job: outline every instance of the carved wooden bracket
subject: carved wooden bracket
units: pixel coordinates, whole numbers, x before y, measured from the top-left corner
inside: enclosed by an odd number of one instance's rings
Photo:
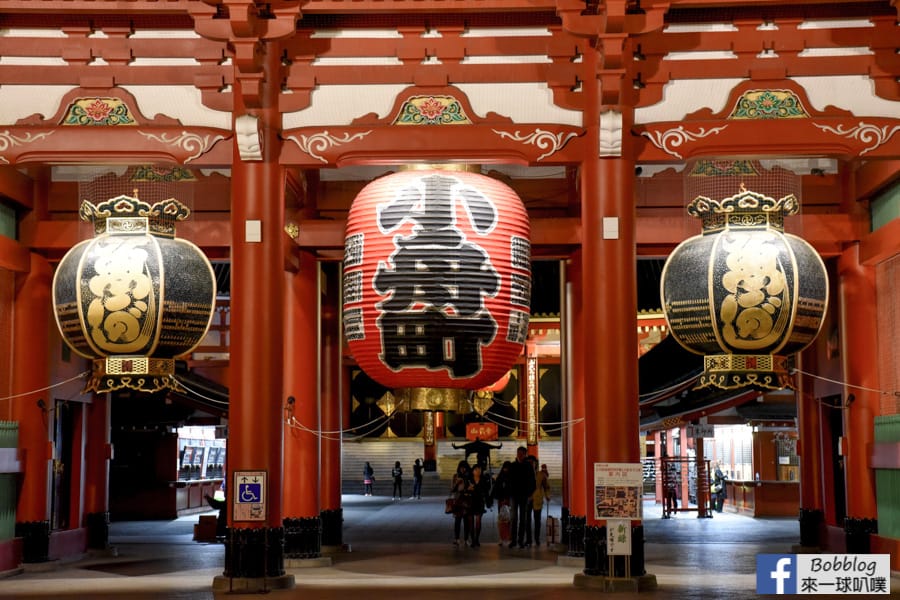
[[[200,35],[214,40],[227,41],[232,52],[235,69],[235,78],[239,85],[244,105],[250,108],[260,108],[263,65],[265,53],[264,42],[290,38],[296,32],[296,25],[301,16],[300,4],[297,0],[266,3],[243,0],[210,0],[190,9],[195,22],[195,30]]]

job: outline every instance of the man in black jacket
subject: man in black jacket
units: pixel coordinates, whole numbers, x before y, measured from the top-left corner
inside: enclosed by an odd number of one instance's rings
[[[510,514],[511,541],[508,547],[512,548],[518,545],[521,549],[531,545],[531,531],[529,509],[529,498],[536,488],[534,468],[527,459],[527,448],[521,445],[517,450],[516,460],[511,464],[509,475],[510,489]]]

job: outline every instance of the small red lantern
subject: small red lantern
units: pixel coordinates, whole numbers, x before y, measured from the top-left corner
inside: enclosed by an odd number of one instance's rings
[[[507,373],[522,349],[528,330],[531,285],[529,225],[526,210],[515,192],[503,183],[475,172],[435,170],[400,171],[371,182],[360,192],[351,207],[347,222],[343,282],[344,330],[352,354],[369,377],[389,388],[451,388],[473,390],[491,385]]]

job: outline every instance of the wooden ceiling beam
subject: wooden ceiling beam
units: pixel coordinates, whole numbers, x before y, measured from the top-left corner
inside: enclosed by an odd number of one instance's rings
[[[31,178],[12,167],[2,167],[0,170],[0,195],[22,207],[31,210],[34,206],[34,200],[33,196],[34,186],[34,182]]]
[[[876,195],[890,185],[900,180],[900,160],[878,160],[862,163],[854,173],[855,194],[857,200],[866,199]]]

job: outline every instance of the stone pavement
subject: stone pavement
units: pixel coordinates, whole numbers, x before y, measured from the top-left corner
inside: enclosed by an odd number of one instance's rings
[[[388,497],[344,495],[344,538],[349,550],[331,556],[330,566],[290,568],[296,583],[292,589],[267,591],[268,598],[329,600],[364,594],[364,600],[397,599],[400,595],[428,599],[464,597],[467,593],[478,593],[479,600],[581,598],[596,597],[600,591],[573,585],[583,568],[583,560],[561,556],[549,548],[511,549],[497,545],[496,512],[486,514],[481,548],[452,546],[452,517],[443,513],[443,496],[393,501]],[[176,520],[112,523],[110,537],[118,556],[92,556],[66,564],[29,565],[23,574],[0,580],[0,597],[46,599],[73,598],[142,600],[152,598],[179,600],[250,596],[246,594],[212,593],[212,580],[223,573],[224,546],[197,542],[191,539],[197,515]],[[725,512],[710,519],[698,519],[695,513],[681,513],[670,519],[662,519],[659,505],[644,501],[646,570],[657,578],[657,589],[651,592],[614,594],[616,598],[683,599],[755,598],[755,558],[758,553],[789,553],[800,537],[797,519],[754,519]],[[900,578],[893,577],[891,597],[900,597]],[[551,502],[551,514],[559,517],[559,507]]]

